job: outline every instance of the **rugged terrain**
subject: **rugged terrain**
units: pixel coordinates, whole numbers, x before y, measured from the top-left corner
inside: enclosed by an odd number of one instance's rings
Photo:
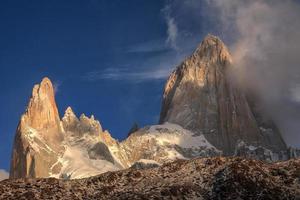
[[[257,117],[263,114],[251,107],[242,87],[239,86],[232,72],[234,63],[228,49],[218,37],[208,35],[191,56],[178,66],[175,71],[171,74],[166,84],[163,96],[163,100],[160,121],[162,123],[168,122],[178,124],[196,134],[203,134],[211,144],[222,151],[226,155],[234,155],[243,144],[250,145],[256,148],[260,147],[266,153],[265,159],[273,160],[284,159],[284,152],[287,148],[285,143],[282,138],[280,133],[274,124],[270,125],[262,122],[262,119]],[[265,157],[258,154],[257,157]],[[273,155],[268,155],[271,151]]]
[[[89,117],[83,114],[78,117],[70,106],[66,110],[64,116],[60,117],[56,103],[53,86],[49,78],[44,78],[40,84],[35,85],[25,113],[21,117],[16,133],[11,162],[10,178],[44,178],[51,177],[67,179],[78,179],[93,176],[110,171],[126,169],[132,166],[142,166],[151,163],[163,164],[179,159],[189,159],[222,155],[229,156],[241,156],[268,161],[286,160],[299,156],[299,151],[287,148],[279,130],[271,119],[265,122],[265,116],[255,107],[255,103],[247,97],[231,75],[230,70],[234,64],[227,48],[220,39],[209,34],[198,47],[195,52],[176,68],[167,81],[164,91],[160,120],[160,124],[140,128],[136,125],[130,130],[127,138],[120,142],[113,138],[110,134],[93,115]]]
[[[285,199],[287,200],[300,199],[300,160],[291,160],[283,162],[268,164],[260,161],[241,158],[237,157],[233,158],[216,157],[214,158],[208,158],[185,160],[178,160],[174,162],[164,164],[163,166],[145,169],[130,169],[114,172],[108,172],[98,176],[77,180],[65,180],[52,178],[44,179],[23,179],[7,180],[0,182],[0,199],[85,199],[217,199],[261,199],[268,200]]]
[[[142,163],[157,162],[161,164],[179,159],[188,159],[198,157],[203,157],[220,155],[222,153],[209,143],[203,135],[196,135],[178,125],[168,123],[141,128],[130,134],[126,140],[119,142],[112,137],[108,131],[103,129],[99,121],[94,116],[88,117],[83,114],[78,118],[70,106],[67,108],[63,117],[60,118],[55,100],[53,86],[49,78],[44,78],[41,83],[35,86],[27,109],[25,113],[21,118],[15,138],[14,146],[11,164],[10,178],[40,178],[51,177],[69,179],[81,178],[93,176],[109,171],[114,171],[128,168],[137,162]]]

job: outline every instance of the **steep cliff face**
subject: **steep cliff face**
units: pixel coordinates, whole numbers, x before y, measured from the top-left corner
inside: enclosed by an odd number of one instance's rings
[[[267,133],[263,131],[265,128],[260,126],[251,109],[247,99],[228,72],[233,63],[232,59],[227,48],[220,39],[212,35],[208,35],[192,55],[183,62],[170,76],[166,84],[163,96],[162,111],[161,109],[160,123],[168,122],[178,124],[187,129],[199,134],[203,134],[214,146],[223,151],[225,155],[234,155],[240,142],[244,142],[249,145],[252,145],[256,147],[261,146],[276,152],[278,152],[286,150],[286,146],[277,130],[269,128]]]
[[[14,144],[12,156],[10,175],[11,178],[28,177],[48,177],[52,171],[54,172],[59,170],[59,166],[54,166],[60,153],[63,149],[60,144],[63,140],[64,137],[55,100],[53,87],[51,81],[45,77],[39,85],[35,85],[26,111],[22,116],[17,129]]]
[[[68,107],[62,119],[60,119],[56,104],[54,91],[52,83],[48,78],[44,78],[39,85],[35,85],[27,108],[20,121],[16,132],[12,155],[10,174],[10,178],[39,178],[44,177],[79,178],[91,176],[108,171],[112,171],[122,169],[130,166],[127,157],[119,151],[118,142],[112,138],[108,131],[104,130],[99,121],[94,118],[94,116],[88,117],[83,114],[78,118],[73,111],[71,107]]]
[[[160,120],[161,124],[140,128],[134,126],[127,139],[121,142],[114,139],[107,130],[104,130],[100,123],[93,115],[89,117],[83,114],[77,117],[70,106],[66,110],[64,116],[60,119],[55,100],[55,95],[51,81],[47,78],[34,87],[26,112],[22,116],[16,132],[12,156],[10,178],[39,177],[52,177],[68,179],[82,178],[92,176],[109,171],[113,171],[128,168],[132,166],[146,166],[150,163],[157,163],[158,165],[180,159],[189,159],[199,157],[208,157],[222,155],[229,155],[246,156],[258,159],[274,161],[296,156],[300,153],[292,149],[288,151],[275,124],[271,121],[266,120],[255,105],[254,98],[249,99],[236,84],[228,69],[232,68],[233,62],[228,50],[221,40],[209,34],[192,55],[183,62],[171,75],[165,86]]]
[[[11,165],[10,178],[21,178],[52,177],[68,179],[74,179],[88,177],[109,171],[114,171],[127,168],[142,160],[148,160],[148,162],[155,162],[164,163],[173,161],[177,159],[188,159],[196,157],[203,157],[219,155],[222,153],[209,143],[202,134],[197,135],[175,124],[156,125],[134,130],[126,140],[119,142],[113,138],[108,131],[103,129],[100,123],[93,115],[89,117],[83,114],[78,118],[70,106],[67,108],[64,115],[61,120],[58,113],[55,101],[53,87],[49,79],[45,78],[40,85],[35,86],[27,109],[25,113],[22,117],[16,133]]]

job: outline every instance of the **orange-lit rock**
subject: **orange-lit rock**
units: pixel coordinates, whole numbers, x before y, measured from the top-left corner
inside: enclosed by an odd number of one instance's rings
[[[57,162],[59,154],[63,151],[63,147],[60,145],[64,137],[55,100],[55,95],[52,83],[48,78],[44,78],[40,85],[35,85],[27,108],[25,112],[22,116],[17,129],[14,144],[11,163],[10,178],[33,177],[48,177],[56,171],[59,171],[59,166],[54,164]]]
[[[232,65],[232,58],[227,48],[220,39],[209,34],[192,55],[181,64],[177,68],[170,76],[165,86],[161,114],[160,119],[160,123],[168,122],[178,124],[187,129],[199,134],[204,134],[207,139],[215,146],[227,155],[234,155],[237,145],[241,140],[248,144],[256,147],[261,146],[276,152],[285,151],[287,146],[282,139],[279,132],[275,129],[270,131],[271,136],[263,133],[250,107],[246,97],[239,87],[235,83],[233,77],[229,77],[228,70]]]

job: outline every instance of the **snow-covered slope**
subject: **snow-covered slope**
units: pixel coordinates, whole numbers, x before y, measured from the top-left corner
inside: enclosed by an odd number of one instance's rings
[[[50,96],[46,103],[54,106],[43,107],[45,114],[49,110],[56,113],[51,121],[47,120],[47,115],[38,123],[36,117],[40,115],[38,106],[32,106],[32,111],[22,117],[21,122],[16,137],[12,166],[11,177],[16,178],[25,178],[23,177],[38,178],[51,177],[69,179],[78,179],[97,175],[106,172],[129,168],[133,165],[141,167],[158,165],[178,159],[187,159],[197,157],[204,157],[218,155],[221,153],[205,139],[203,135],[196,135],[178,125],[168,123],[161,125],[148,126],[130,134],[126,140],[119,142],[112,138],[109,132],[103,129],[99,121],[94,116],[88,117],[83,114],[78,118],[70,107],[67,108],[64,115],[61,119],[58,115],[55,101],[53,91],[49,94],[46,88],[52,85],[49,79],[45,79],[40,87],[45,88],[43,92],[40,96]],[[34,96],[34,103],[44,105],[42,100]]]
[[[66,111],[62,121],[65,137],[63,144],[65,150],[56,162],[62,166],[60,172],[56,174],[52,174],[52,177],[70,179],[75,179],[93,176],[106,172],[119,170],[124,168],[127,166],[122,164],[117,155],[116,154],[115,147],[119,143],[113,139],[107,131],[103,131],[99,121],[95,120],[94,116],[88,117],[82,114],[79,120],[73,111],[70,106]]]
[[[119,170],[123,168],[117,161],[115,161],[106,145],[100,141],[100,138],[95,137],[87,135],[82,136],[84,137],[70,137],[66,140],[64,145],[65,151],[63,155],[57,160],[62,166],[60,173],[51,175],[52,177],[68,179],[75,179],[93,176],[109,171],[114,171]],[[97,148],[94,147],[102,147],[101,155],[96,152]]]
[[[128,156],[130,162],[133,163],[141,159],[154,160],[161,163],[177,160],[175,159],[188,159],[196,157],[203,157],[214,156],[222,153],[218,150],[207,141],[203,135],[197,135],[185,129],[178,125],[167,123],[166,124],[149,126],[138,130],[137,132],[133,133],[124,141],[120,144],[121,150],[125,152]]]
[[[143,128],[131,134],[129,138],[119,144],[116,140],[112,145],[105,142],[101,137],[101,130],[98,135],[90,131],[80,134],[75,132],[67,131],[64,143],[65,151],[57,161],[63,166],[58,174],[52,174],[52,177],[70,179],[75,179],[93,176],[109,171],[114,171],[126,168],[131,165],[134,168],[145,168],[157,166],[163,163],[173,161],[177,159],[187,159],[201,156],[202,157],[217,155],[221,153],[207,141],[203,135],[195,135],[191,132],[182,128],[178,125],[167,123],[163,125],[156,125]],[[127,160],[125,165],[120,161],[120,157]]]
[[[220,155],[234,155],[250,157],[265,160],[271,160],[286,159],[300,155],[299,151],[291,149],[287,150],[286,146],[275,126],[261,126],[266,123],[258,123],[257,112],[252,112],[246,96],[227,76],[227,68],[231,66],[232,60],[227,48],[219,38],[209,35],[205,39],[193,54],[187,59],[171,74],[164,91],[160,121],[161,125],[148,126],[140,129],[136,125],[130,130],[130,134],[126,140],[119,142],[112,137],[109,132],[103,129],[100,123],[94,116],[88,117],[83,114],[78,118],[70,107],[66,110],[65,115],[61,118],[58,112],[53,85],[48,78],[44,78],[41,84],[35,86],[27,108],[19,123],[16,134],[12,156],[10,178],[32,178],[59,177],[67,179],[74,179],[92,176],[105,172],[128,168],[137,163],[149,164],[149,161],[160,164],[180,159],[189,159],[197,157],[208,157]]]

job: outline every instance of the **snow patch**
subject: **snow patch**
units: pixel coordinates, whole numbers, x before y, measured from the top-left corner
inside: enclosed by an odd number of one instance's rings
[[[157,140],[159,144],[163,145],[168,144],[174,144],[184,148],[202,147],[211,148],[217,150],[214,146],[207,141],[204,135],[200,135],[198,136],[194,135],[194,133],[190,131],[185,129],[178,125],[169,123],[166,123],[162,125],[155,125],[150,127],[148,133],[150,134],[147,136],[153,137]]]
[[[61,162],[63,166],[61,171],[59,175],[61,176],[66,175],[73,179],[78,179],[97,175],[106,172],[120,170],[113,164],[105,160],[93,160],[89,158],[87,150],[83,148],[81,148],[77,146],[66,146],[66,150],[62,158],[60,158],[60,162]]]
[[[93,135],[89,134],[85,134],[81,137],[75,136],[70,133],[67,138],[64,145],[65,151],[63,155],[59,158],[58,162],[53,167],[60,162],[62,164],[62,168],[59,174],[53,174],[52,177],[58,178],[79,179],[97,175],[110,171],[114,171],[122,169],[122,168],[118,162],[112,163],[106,160],[98,159],[91,159],[88,152],[89,149],[98,143],[101,142],[100,137]],[[111,153],[114,158],[115,159],[114,155],[115,154]]]

